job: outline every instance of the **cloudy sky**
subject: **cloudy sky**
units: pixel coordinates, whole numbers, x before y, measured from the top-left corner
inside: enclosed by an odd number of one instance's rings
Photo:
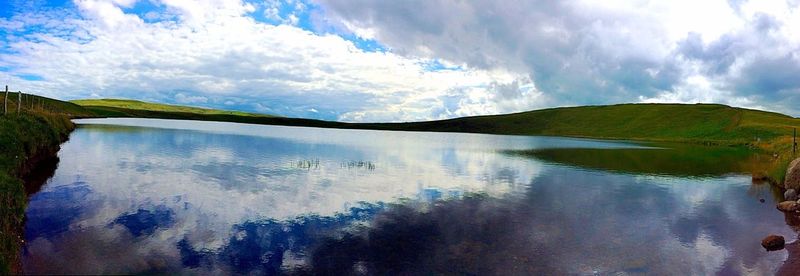
[[[5,0],[0,1],[0,81],[10,83],[11,88],[63,99],[112,97],[260,112],[288,116],[347,121],[413,121],[473,115],[507,113],[548,107],[631,102],[710,102],[782,112],[800,117],[800,0],[675,0],[671,1],[623,0],[573,1],[418,0],[398,1],[359,0]]]

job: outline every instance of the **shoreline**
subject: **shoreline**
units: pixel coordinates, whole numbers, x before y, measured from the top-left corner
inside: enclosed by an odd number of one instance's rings
[[[75,126],[67,116],[50,114],[24,114],[0,117],[0,128],[3,132],[0,141],[6,144],[0,158],[0,189],[3,193],[3,211],[0,217],[0,229],[3,233],[0,237],[0,274],[22,274],[21,255],[21,246],[24,242],[23,232],[25,219],[24,214],[30,192],[38,189],[49,177],[35,177],[35,174],[48,174],[41,168],[54,171],[56,166],[41,166],[47,163],[54,164],[61,144],[67,141]]]

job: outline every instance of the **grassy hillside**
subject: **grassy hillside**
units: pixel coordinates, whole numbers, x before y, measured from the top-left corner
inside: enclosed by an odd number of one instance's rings
[[[81,117],[94,116],[96,114],[77,104],[39,96],[22,93],[21,97],[17,92],[10,92],[8,98],[8,113],[12,115],[17,113],[18,105],[18,100],[22,98],[22,103],[19,110],[23,113],[30,114],[34,113],[39,114],[57,114],[72,117]],[[5,98],[5,93],[0,92],[0,115],[2,115],[3,110],[2,110]]]
[[[84,117],[124,117],[147,118],[176,119],[231,122],[273,125],[305,126],[316,127],[341,128],[354,127],[358,129],[359,125],[354,125],[343,123],[308,119],[279,117],[266,114],[251,113],[181,106],[152,103],[132,100],[110,99],[104,99],[96,100],[93,99],[89,100],[75,100],[70,102],[81,106],[92,114]]]
[[[214,115],[226,115],[248,117],[274,117],[269,115],[243,112],[201,108],[196,107],[162,104],[138,101],[134,100],[110,99],[87,99],[71,101],[73,103],[82,106],[91,110],[94,114],[105,116],[122,116],[127,117],[134,114],[146,117],[168,114],[184,114],[185,116],[194,115],[201,119],[205,116]]]
[[[18,104],[19,95],[10,92],[8,105],[9,113],[3,116],[2,105],[5,99],[5,93],[0,93],[0,232],[0,274],[10,274],[18,263],[18,257],[24,212],[27,200],[25,192],[25,187],[21,178],[41,160],[54,156],[62,142],[66,139],[68,134],[75,126],[68,120],[73,116],[87,116],[93,114],[77,105],[52,99],[23,95],[22,105]],[[20,112],[16,113],[19,105]]]
[[[749,143],[759,140],[771,140],[791,134],[792,127],[800,127],[800,119],[776,113],[745,109],[713,104],[621,104],[621,105],[557,108],[503,115],[470,117],[439,121],[404,124],[397,125],[405,129],[435,129],[447,131],[481,132],[503,134],[562,136],[659,141],[688,141],[734,143]]]

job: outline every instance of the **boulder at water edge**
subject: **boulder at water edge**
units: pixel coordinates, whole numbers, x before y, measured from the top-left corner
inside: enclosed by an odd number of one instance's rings
[[[763,239],[761,243],[764,248],[768,251],[770,251],[779,250],[784,248],[785,242],[784,237],[776,235],[770,235]]]
[[[797,203],[799,202],[793,201],[785,201],[778,203],[779,204],[775,207],[779,210],[785,212],[793,212],[798,211],[799,208],[800,210],[800,204]]]
[[[789,189],[785,191],[784,196],[785,200],[790,201],[796,201],[798,200],[798,196],[796,191],[794,190],[796,189]]]
[[[800,157],[791,162],[787,170],[785,178],[784,187],[787,189],[800,189]]]

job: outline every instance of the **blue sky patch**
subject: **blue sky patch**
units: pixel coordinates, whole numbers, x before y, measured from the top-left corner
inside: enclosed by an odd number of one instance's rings
[[[451,70],[454,71],[464,71],[465,69],[461,66],[448,66],[442,63],[440,60],[436,59],[432,59],[425,62],[421,64],[425,70],[430,72],[435,71]]]
[[[367,39],[363,39],[353,34],[343,34],[339,35],[346,40],[351,41],[358,48],[366,52],[388,52],[389,49],[375,40]]]
[[[296,26],[302,29],[314,32],[315,29],[312,22],[311,16],[314,11],[318,9],[317,5],[303,1],[291,1],[282,0],[274,2],[274,5],[268,1],[247,1],[256,7],[256,11],[250,14],[253,18],[260,22],[275,25],[287,24]]]
[[[32,81],[41,81],[45,79],[41,76],[33,74],[18,74],[14,76],[21,78],[25,80]]]
[[[174,17],[166,13],[166,7],[149,0],[140,0],[135,3],[133,7],[129,8],[123,8],[123,11],[126,13],[134,14],[141,18],[144,22],[151,23],[160,22],[174,19]]]

